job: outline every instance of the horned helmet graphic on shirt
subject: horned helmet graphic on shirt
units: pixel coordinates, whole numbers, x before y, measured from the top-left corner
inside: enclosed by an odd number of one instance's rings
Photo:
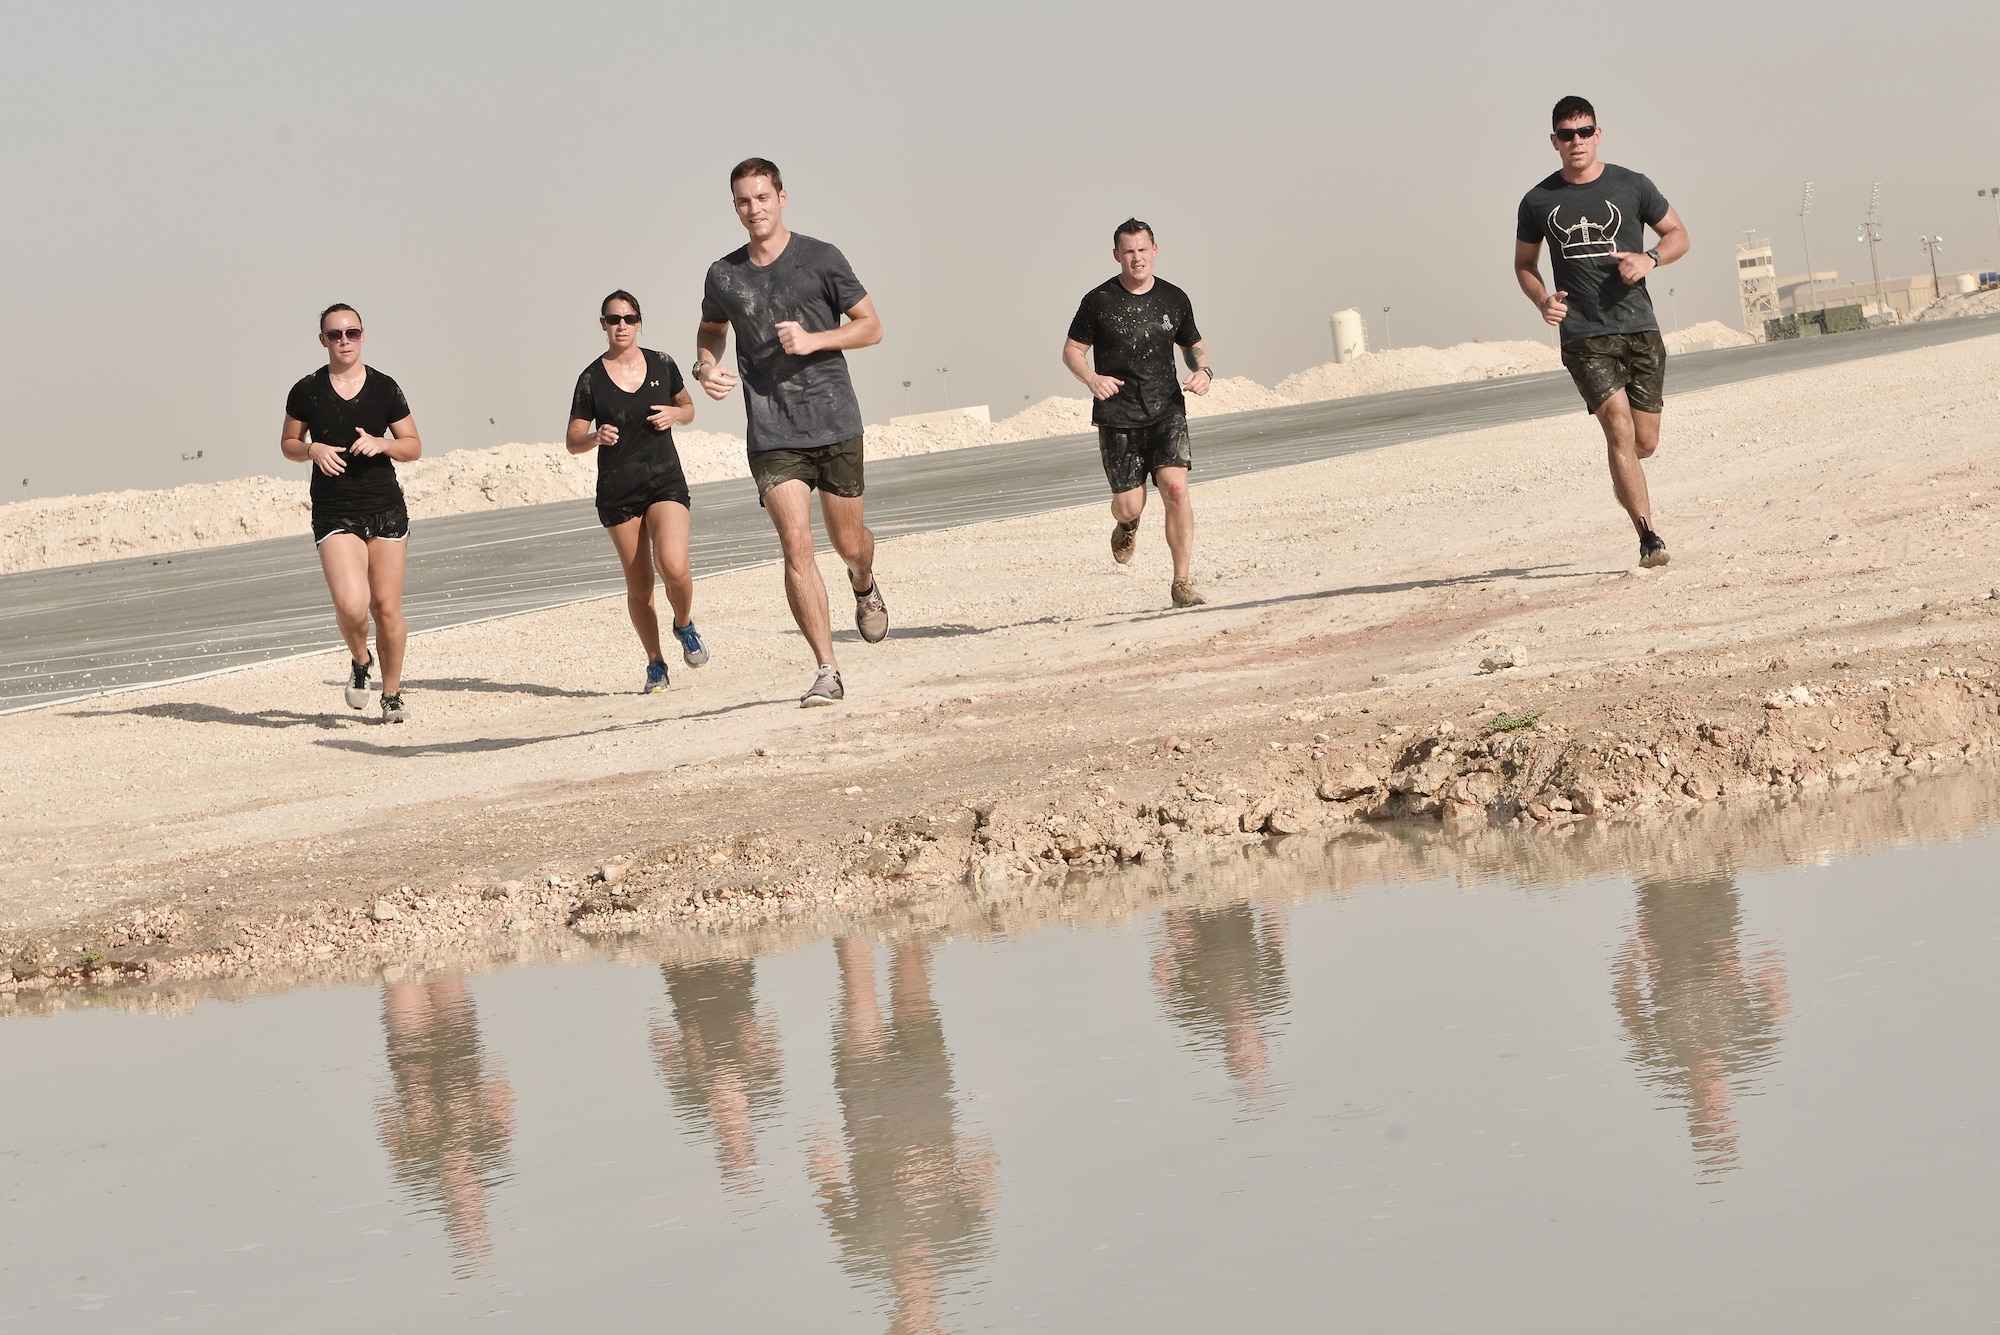
[[[1617,251],[1616,239],[1622,224],[1622,213],[1614,202],[1607,200],[1603,202],[1608,216],[1605,222],[1597,222],[1586,215],[1569,224],[1560,221],[1561,206],[1554,207],[1548,216],[1547,229],[1552,241],[1559,247],[1562,257],[1570,259],[1609,256]]]

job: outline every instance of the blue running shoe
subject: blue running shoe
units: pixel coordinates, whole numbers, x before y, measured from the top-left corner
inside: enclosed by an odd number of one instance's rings
[[[648,664],[646,680],[643,693],[649,694],[663,692],[668,688],[669,682],[668,668],[664,661],[654,661]]]
[[[699,667],[709,662],[709,651],[691,620],[686,626],[673,626],[673,632],[683,648],[684,662],[691,667]]]

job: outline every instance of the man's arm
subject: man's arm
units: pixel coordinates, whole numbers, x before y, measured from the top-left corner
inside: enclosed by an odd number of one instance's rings
[[[1199,339],[1182,349],[1183,356],[1192,373],[1183,385],[1184,389],[1198,395],[1206,395],[1213,382],[1213,376],[1207,364],[1208,356],[1204,340]]]
[[[1618,260],[1621,278],[1628,285],[1635,285],[1656,268],[1673,262],[1687,253],[1691,245],[1687,229],[1674,208],[1669,206],[1667,212],[1653,228],[1658,237],[1657,251],[1660,258],[1656,265],[1650,255],[1618,252],[1613,256]]]
[[[1541,312],[1546,323],[1559,326],[1567,313],[1566,291],[1549,292],[1543,283],[1539,271],[1541,240],[1522,241],[1517,238],[1514,266],[1517,281],[1522,291]]]
[[[719,401],[725,398],[737,383],[736,373],[722,366],[720,361],[727,349],[729,325],[726,321],[703,321],[698,324],[696,340],[697,354],[691,369],[691,376],[712,399]]]
[[[1123,386],[1122,380],[1097,374],[1090,364],[1091,345],[1072,338],[1065,341],[1062,357],[1064,365],[1090,392],[1095,400],[1105,400],[1115,396]]]
[[[774,327],[781,346],[787,354],[801,356],[828,350],[844,351],[874,346],[882,341],[883,329],[870,297],[865,296],[846,312],[846,322],[831,330],[816,332],[806,331],[798,321],[779,321]]]

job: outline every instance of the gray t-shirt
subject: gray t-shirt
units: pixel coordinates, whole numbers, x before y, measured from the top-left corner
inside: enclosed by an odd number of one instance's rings
[[[1558,172],[1541,181],[1521,199],[1517,221],[1517,239],[1523,242],[1548,241],[1556,289],[1567,290],[1568,313],[1561,325],[1560,338],[1565,344],[1600,335],[1658,330],[1658,323],[1643,279],[1630,287],[1623,282],[1612,252],[1641,253],[1646,249],[1645,227],[1658,225],[1669,211],[1669,203],[1647,176],[1607,163],[1596,180],[1583,184],[1569,183]]]
[[[712,264],[706,275],[701,315],[703,322],[731,324],[737,343],[737,362],[744,392],[748,451],[815,449],[859,438],[863,432],[862,418],[843,353],[833,349],[802,357],[785,353],[774,330],[778,321],[795,320],[809,333],[838,328],[844,314],[868,295],[837,247],[795,232],[778,258],[763,268],[751,263],[747,245]]]

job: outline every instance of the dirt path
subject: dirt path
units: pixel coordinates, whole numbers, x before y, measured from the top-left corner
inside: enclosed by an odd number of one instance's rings
[[[881,647],[841,636],[848,704],[806,714],[793,704],[811,674],[769,568],[702,581],[697,612],[717,659],[661,697],[631,695],[642,666],[617,600],[438,632],[414,641],[407,688],[416,720],[392,733],[340,705],[338,654],[0,720],[10,766],[0,785],[0,989],[33,991],[73,981],[281,972],[689,921],[726,926],[815,919],[974,884],[998,903],[1033,875],[1112,860],[1199,863],[1269,831],[1336,832],[1365,817],[1420,816],[1461,830],[1647,818],[1721,797],[1735,804],[1970,765],[1990,747],[1995,619],[1992,439],[2000,339],[1988,339],[1676,398],[1651,482],[1674,565],[1638,573],[1630,528],[1609,501],[1596,428],[1582,413],[1199,487],[1199,573],[1208,608],[1165,611],[1168,566],[1155,511],[1131,568],[1107,559],[1108,516],[1098,507],[885,543],[879,565],[897,629]],[[1492,734],[1493,716],[1540,711],[1533,727]]]

